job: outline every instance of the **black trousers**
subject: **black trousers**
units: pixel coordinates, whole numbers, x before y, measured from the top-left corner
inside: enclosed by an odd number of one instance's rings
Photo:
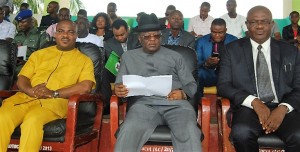
[[[258,137],[264,133],[262,126],[259,121],[258,117],[254,110],[243,106],[233,113],[232,121],[232,125],[230,137],[232,141],[237,152],[259,152],[259,146],[257,142]],[[296,152],[300,150],[300,113],[294,110],[286,115],[282,123],[278,129],[274,133],[285,142],[286,146],[285,152]],[[268,106],[271,110],[274,109],[274,106]]]

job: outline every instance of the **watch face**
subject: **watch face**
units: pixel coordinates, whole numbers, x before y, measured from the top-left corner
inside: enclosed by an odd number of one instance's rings
[[[53,96],[55,97],[53,98],[57,98],[59,95],[58,91],[55,91]]]

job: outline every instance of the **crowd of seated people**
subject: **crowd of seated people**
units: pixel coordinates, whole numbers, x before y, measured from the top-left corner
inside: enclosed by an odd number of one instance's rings
[[[203,2],[200,6],[199,14],[189,20],[187,31],[184,30],[184,25],[183,18],[184,14],[173,5],[169,5],[166,10],[165,16],[158,21],[159,27],[155,27],[154,30],[147,26],[151,23],[146,23],[139,19],[146,15],[148,18],[153,17],[152,23],[156,25],[156,16],[150,15],[143,12],[138,13],[137,27],[130,29],[126,21],[116,14],[117,9],[117,5],[112,2],[107,5],[107,12],[100,12],[94,16],[90,23],[87,17],[87,11],[83,9],[79,10],[76,21],[72,22],[69,8],[60,8],[59,3],[55,1],[51,1],[48,5],[47,10],[47,15],[43,16],[38,27],[29,5],[26,3],[21,4],[20,9],[12,22],[7,19],[9,8],[4,6],[0,7],[0,39],[16,44],[19,48],[19,52],[26,50],[24,54],[17,59],[17,65],[14,77],[17,82],[17,76],[32,54],[46,46],[48,42],[56,42],[55,37],[59,23],[70,24],[71,21],[76,27],[76,42],[92,43],[100,47],[105,49],[105,64],[113,53],[119,57],[118,64],[128,62],[120,60],[124,53],[134,49],[140,50],[143,48],[148,51],[155,48],[154,52],[161,49],[156,47],[158,41],[160,45],[180,45],[194,49],[197,55],[198,65],[198,76],[197,93],[201,98],[203,95],[203,88],[207,86],[216,86],[219,80],[225,81],[218,77],[220,68],[222,70],[222,55],[226,49],[227,45],[237,41],[249,40],[253,46],[259,41],[253,27],[261,27],[271,25],[273,26],[267,31],[269,35],[265,38],[275,37],[273,38],[295,46],[300,50],[300,37],[299,12],[293,10],[289,16],[291,24],[284,27],[281,33],[279,30],[278,24],[270,18],[267,20],[251,20],[251,15],[257,12],[262,12],[270,15],[268,9],[264,7],[255,7],[244,17],[236,12],[237,4],[235,0],[227,0],[226,7],[228,12],[221,16],[214,18],[208,14],[212,8],[208,2]],[[116,81],[116,74],[105,68],[103,74],[103,82],[101,90],[104,95],[105,107],[104,114],[109,114],[109,103],[110,97],[113,93],[110,85]],[[293,104],[282,104],[287,108],[287,112],[291,112],[295,108]],[[181,93],[180,99],[185,99],[187,93],[181,87]],[[122,86],[119,91],[127,94],[126,86]],[[261,43],[269,45],[270,40],[272,45],[273,40],[267,39]],[[141,30],[140,25],[147,25],[146,31]],[[68,38],[61,40],[62,45],[68,42]],[[245,106],[246,102],[237,104],[250,108],[252,105]],[[151,40],[155,41],[156,43],[147,44]],[[270,61],[270,55],[266,58]],[[125,97],[124,94],[119,95],[121,97]],[[231,96],[225,93],[224,96]],[[122,82],[118,78],[117,82]],[[227,67],[228,70],[233,67]],[[279,100],[276,96],[274,99]],[[66,34],[74,34],[69,32]],[[223,71],[222,75],[225,75]],[[272,88],[274,92],[274,86]]]

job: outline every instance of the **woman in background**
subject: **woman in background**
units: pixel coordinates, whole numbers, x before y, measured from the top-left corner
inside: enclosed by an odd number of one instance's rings
[[[110,29],[110,25],[111,27],[108,16],[106,13],[100,12],[93,18],[91,26],[90,33],[94,34],[100,37],[104,42],[110,38],[113,37],[113,34],[111,30]]]

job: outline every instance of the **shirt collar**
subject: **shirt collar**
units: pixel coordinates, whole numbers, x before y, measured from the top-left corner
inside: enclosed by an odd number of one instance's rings
[[[270,47],[271,38],[268,38],[264,43],[260,44],[259,44],[250,38],[250,40],[252,47],[256,50],[258,49],[256,48],[260,45],[261,45],[263,49],[261,50],[263,51],[267,51],[271,49],[269,49]]]
[[[171,30],[170,29],[169,34],[168,36],[172,36],[173,37]],[[181,36],[181,30],[180,30],[178,35],[176,36],[179,37]]]

